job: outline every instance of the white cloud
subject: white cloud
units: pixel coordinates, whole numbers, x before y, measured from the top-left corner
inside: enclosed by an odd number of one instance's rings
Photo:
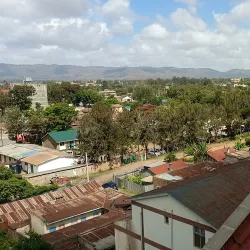
[[[196,9],[198,4],[198,0],[175,0],[176,2],[181,3],[188,5],[190,11],[194,13],[196,12]]]
[[[174,25],[179,28],[184,30],[189,29],[194,30],[198,30],[203,31],[201,30],[206,30],[207,26],[205,22],[203,20],[196,16],[191,15],[190,12],[189,12],[185,9],[178,8],[176,11],[171,14],[170,18]]]
[[[96,0],[0,0],[0,42],[1,62],[10,63],[32,63],[90,65],[119,66],[149,66],[204,67],[209,67],[217,69],[244,68],[250,68],[250,30],[248,26],[250,19],[248,14],[250,7],[250,0],[239,1],[233,5],[231,10],[226,13],[212,13],[216,27],[212,28],[199,17],[197,13],[190,11],[190,6],[197,7],[198,1],[178,0],[188,5],[188,9],[176,9],[170,16],[157,15],[155,20],[143,18],[137,18],[141,13],[134,13],[131,9],[130,0],[109,0],[103,5]],[[133,26],[140,19],[141,30]],[[126,36],[125,41],[121,43],[122,36]]]

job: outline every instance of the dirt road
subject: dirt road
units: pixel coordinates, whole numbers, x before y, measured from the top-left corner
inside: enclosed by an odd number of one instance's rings
[[[128,171],[133,170],[143,165],[158,161],[163,161],[165,156],[159,156],[159,157],[147,160],[143,162],[137,162],[122,166],[123,167],[116,168],[113,170],[106,171],[101,173],[97,175],[95,175],[90,179],[93,179],[97,181],[98,183],[102,184],[109,181],[113,179],[113,176],[119,174],[119,173]],[[209,150],[215,150],[229,147],[233,147],[233,146],[235,143],[235,141],[228,141],[226,142],[209,144]],[[177,152],[176,155],[177,159],[181,159],[185,157],[185,156],[184,152]]]

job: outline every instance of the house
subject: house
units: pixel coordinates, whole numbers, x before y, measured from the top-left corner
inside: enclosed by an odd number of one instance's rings
[[[162,162],[162,163],[158,165],[154,164],[148,166],[144,166],[144,169],[143,176],[153,176],[165,173],[179,169],[185,168],[189,165],[187,163],[182,160],[176,160],[178,161],[170,162],[171,163]]]
[[[45,147],[62,151],[72,150],[76,149],[78,144],[79,144],[78,135],[78,130],[76,129],[71,129],[73,130],[58,131],[50,132],[43,137],[42,140],[42,145]]]
[[[0,93],[7,94],[9,94],[10,90],[8,89],[0,89]]]
[[[92,108],[88,108],[76,107],[75,110],[79,112],[78,113],[74,120],[72,121],[71,125],[72,129],[78,129],[80,127],[81,121],[84,116],[89,114],[91,112]]]
[[[121,98],[121,102],[133,102],[133,98],[129,96],[126,96]]]
[[[248,150],[240,150],[242,151],[238,151],[227,153],[226,156],[225,162],[229,163],[233,163],[244,160],[250,159],[250,151]]]
[[[72,166],[74,163],[74,159],[71,154],[69,154],[48,148],[40,146],[33,144],[9,144],[0,148],[0,162],[15,162],[16,168],[20,169],[29,174],[32,173],[37,173],[51,170],[61,168]],[[19,173],[19,170],[14,170]],[[14,167],[12,163],[13,169]]]
[[[72,249],[76,250],[85,249],[85,245],[91,250],[114,249],[115,241],[113,224],[117,220],[123,219],[132,214],[118,206],[127,196],[115,190],[107,189],[103,189],[100,185],[95,182],[91,182],[86,184],[54,191],[30,198],[0,205],[0,229],[4,229],[13,235],[22,235],[31,230],[42,235],[43,239],[50,243],[55,249]]]
[[[193,249],[202,249],[220,228],[239,205],[250,194],[250,161],[243,161],[238,163],[232,164],[224,168],[187,179],[173,183],[165,187],[160,188],[126,199],[132,202],[132,218],[115,222],[116,249],[122,250],[125,249],[143,249],[147,250],[156,249],[163,249],[167,250],[174,249],[182,250]]]
[[[203,250],[250,250],[250,194],[236,209],[226,221],[216,233],[208,242],[204,247]]]
[[[116,91],[114,90],[104,89],[106,90],[100,91],[100,93],[106,100],[108,97],[115,96],[113,97],[117,96]]]
[[[156,109],[157,106],[156,105],[148,104],[143,104],[145,105],[136,107],[137,110],[147,112],[151,112]]]
[[[152,180],[154,187],[154,188],[158,188],[169,185],[169,184],[196,176],[204,174],[208,172],[216,171],[221,168],[226,167],[226,164],[225,164],[221,162],[203,162],[187,167],[189,168],[183,168],[169,172],[153,176],[153,180]]]
[[[220,149],[212,151],[208,151],[208,161],[216,162],[220,162],[225,160],[226,159],[226,155],[230,153],[234,153],[235,151],[234,149],[230,148],[223,148],[221,149]]]
[[[123,112],[123,106],[119,104],[113,104],[111,105],[112,111],[116,114],[118,114]]]

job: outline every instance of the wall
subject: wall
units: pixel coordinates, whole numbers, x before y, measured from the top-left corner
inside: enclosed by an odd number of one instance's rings
[[[57,149],[57,143],[50,137],[51,136],[47,134],[43,139],[42,144],[42,146],[53,149]]]
[[[169,225],[165,221],[165,217],[150,211],[143,209],[144,219],[144,236],[149,239],[160,244],[169,248],[171,248],[171,218],[169,218]],[[149,199],[141,200],[139,202],[146,205],[171,213],[172,209],[174,214],[199,223],[209,226],[211,226],[204,220],[170,196],[163,197],[158,197]],[[183,223],[173,219],[173,240],[174,250],[186,250],[197,249],[194,244],[193,226],[188,224]],[[134,232],[140,235],[141,229],[140,216],[141,208],[133,205],[132,208],[132,226],[135,231]],[[205,232],[206,242],[213,236],[213,233],[207,231]],[[155,250],[156,248],[146,244],[145,246],[145,250]]]
[[[42,107],[46,108],[46,107],[50,106],[48,105],[47,88],[47,84],[43,84],[37,83],[39,84],[33,83],[29,83],[26,85],[30,85],[34,87],[36,91],[35,95],[32,96],[32,108],[36,108],[35,107],[36,102],[40,103]]]
[[[34,173],[38,173],[40,172],[47,171],[60,168],[71,166],[74,164],[74,158],[68,158],[64,157],[66,158],[58,158],[54,160],[48,162],[40,165],[39,166],[34,168]]]
[[[86,220],[88,220],[101,215],[102,208],[98,209],[97,208],[98,215],[96,216],[94,216],[94,211],[89,212],[85,212],[80,215],[76,216],[73,218],[69,218],[59,222],[53,223],[49,225],[45,224],[42,220],[34,215],[32,215],[31,219],[31,223],[32,231],[33,229],[36,233],[41,234],[50,233],[50,231],[49,229],[53,227],[56,227],[56,231],[57,230],[77,224],[83,221],[80,220],[84,217],[86,217]]]

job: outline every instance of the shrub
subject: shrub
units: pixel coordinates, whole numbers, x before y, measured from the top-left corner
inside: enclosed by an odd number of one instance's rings
[[[246,137],[245,140],[245,144],[248,146],[250,146],[250,137]]]
[[[171,152],[167,154],[164,159],[165,162],[172,162],[176,160],[176,155],[172,152]]]
[[[136,176],[131,175],[133,176],[128,176],[128,178],[127,179],[132,182],[136,184],[141,184],[142,182],[143,177],[139,175],[134,175]]]
[[[235,151],[236,150],[240,150],[239,151],[244,149],[246,146],[246,144],[245,143],[237,142],[236,142],[234,146]]]
[[[190,157],[182,159],[186,162],[190,163],[194,162],[194,157]]]

